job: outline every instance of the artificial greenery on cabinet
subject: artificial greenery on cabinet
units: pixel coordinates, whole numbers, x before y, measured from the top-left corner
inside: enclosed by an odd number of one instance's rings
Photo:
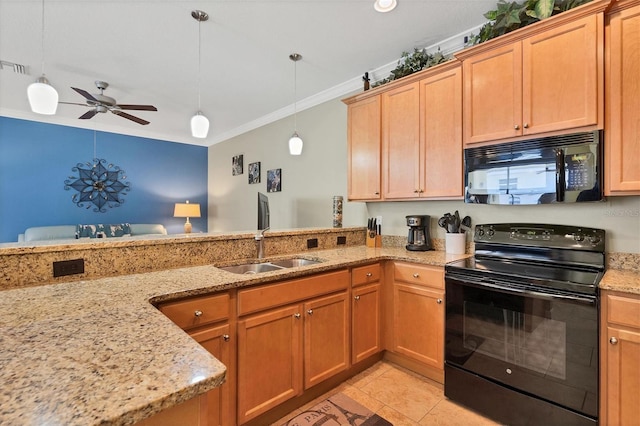
[[[593,0],[527,0],[523,2],[499,0],[496,9],[488,11],[483,16],[491,21],[481,27],[478,34],[472,34],[467,41],[467,46],[475,45],[489,40],[563,12],[584,4],[588,3]]]

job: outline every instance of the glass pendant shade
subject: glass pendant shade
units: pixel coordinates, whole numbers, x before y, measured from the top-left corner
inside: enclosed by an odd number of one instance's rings
[[[58,104],[58,93],[54,87],[50,85],[47,79],[43,75],[33,83],[28,86],[27,94],[31,110],[35,113],[47,115],[54,115],[56,112]]]
[[[192,136],[198,138],[206,138],[209,130],[209,121],[200,111],[191,118],[191,128]]]
[[[301,155],[303,147],[303,142],[302,140],[297,133],[296,131],[289,140],[289,147],[290,155]]]

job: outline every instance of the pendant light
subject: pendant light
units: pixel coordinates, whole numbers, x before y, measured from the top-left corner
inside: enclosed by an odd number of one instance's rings
[[[303,141],[299,136],[297,132],[297,62],[302,59],[301,55],[297,53],[292,53],[289,57],[290,60],[294,62],[294,132],[289,141],[289,151],[291,155],[301,155],[303,146]]]
[[[35,113],[47,115],[53,115],[56,113],[58,102],[58,93],[49,83],[45,76],[44,69],[44,41],[45,37],[44,35],[45,23],[44,0],[42,0],[41,39],[41,56],[42,75],[33,83],[29,85],[27,90],[28,100],[32,111]]]
[[[192,117],[190,122],[191,128],[192,136],[198,138],[206,138],[209,130],[209,121],[203,114],[201,110],[201,96],[200,92],[201,66],[201,22],[207,21],[210,18],[206,12],[199,10],[195,10],[191,12],[191,16],[198,22],[198,112]]]

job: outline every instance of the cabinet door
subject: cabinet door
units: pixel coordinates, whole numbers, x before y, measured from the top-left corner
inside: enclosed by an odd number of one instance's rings
[[[419,132],[419,84],[418,82],[400,86],[382,94],[382,165],[383,197],[387,199],[406,198],[414,198],[420,195],[419,169],[420,159]]]
[[[420,81],[420,133],[423,158],[421,162],[422,167],[420,188],[422,197],[444,198],[463,197],[463,171],[462,120],[462,71],[460,67],[456,67]]]
[[[203,425],[214,426],[220,426],[232,424],[233,413],[231,411],[231,402],[230,385],[235,377],[235,373],[228,368],[231,364],[231,356],[230,327],[228,323],[222,325],[208,328],[190,333],[190,336],[194,339],[215,357],[227,367],[226,378],[225,383],[219,387],[208,392],[203,398],[203,408],[206,413],[206,420]]]
[[[302,334],[303,330],[300,305],[275,309],[243,319],[238,322],[238,423],[242,424],[302,392]]]
[[[346,370],[349,366],[349,350],[350,346],[349,329],[349,307],[347,291],[335,295],[314,299],[304,304],[305,325],[304,342],[304,375],[305,389],[310,387],[342,371]]]
[[[381,331],[380,327],[381,307],[381,285],[378,283],[353,288],[352,295],[352,363],[357,363],[382,350],[381,343]]]
[[[600,106],[603,102],[602,92],[603,82],[603,32],[602,14],[585,17],[530,37],[523,40],[523,117],[522,122],[523,134],[532,134],[573,128],[598,124]]]
[[[603,424],[614,425],[628,425],[637,424],[640,414],[640,330],[635,331],[621,329],[613,327],[608,327],[607,336],[609,340],[606,344],[607,357],[606,370],[607,377],[605,401],[606,405],[606,417]]]
[[[638,80],[640,73],[640,10],[640,4],[635,2],[636,6],[613,13],[609,18],[609,24],[607,28],[607,65],[606,104],[607,118],[605,136],[606,161],[605,170],[606,176],[605,195],[640,195],[640,169],[639,165],[640,151],[640,84]]]
[[[371,200],[380,199],[381,195],[380,187],[381,183],[380,176],[381,166],[380,162],[381,148],[381,115],[380,96],[375,96],[348,105],[348,199],[353,200]]]
[[[464,88],[464,143],[469,144],[518,136],[522,134],[521,122],[522,118],[522,46],[520,41],[512,44],[496,48],[473,56],[463,61]]]
[[[422,363],[439,369],[443,368],[444,311],[444,292],[430,290],[416,286],[394,283],[394,336],[393,351],[405,355]]]

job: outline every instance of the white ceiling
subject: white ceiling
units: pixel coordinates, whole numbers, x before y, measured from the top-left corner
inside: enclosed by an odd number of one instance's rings
[[[402,52],[433,45],[484,23],[483,13],[495,7],[497,0],[399,0],[396,10],[384,15],[373,10],[373,0],[225,0],[203,1],[173,0],[45,0],[44,58],[46,76],[59,93],[60,101],[82,103],[83,99],[71,86],[99,94],[93,81],[104,80],[111,84],[105,93],[123,104],[153,104],[158,112],[130,111],[151,123],[145,127],[109,113],[96,115],[92,120],[77,120],[88,108],[72,105],[59,105],[56,116],[42,116],[30,112],[25,89],[42,73],[41,0],[0,0],[0,60],[26,65],[28,74],[20,74],[5,66],[0,72],[0,115],[205,146],[211,145],[293,112],[294,92],[294,63],[287,57],[295,51],[304,57],[297,65],[297,111],[317,101],[342,96],[361,87],[361,77],[366,70],[376,79],[386,78]],[[197,139],[190,136],[189,121],[198,107],[198,23],[190,15],[195,8],[207,12],[211,19],[201,24],[201,109],[212,123],[207,139]]]

